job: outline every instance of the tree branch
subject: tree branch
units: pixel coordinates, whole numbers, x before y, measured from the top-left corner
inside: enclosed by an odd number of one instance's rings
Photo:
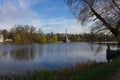
[[[112,0],[115,5],[118,9],[120,12],[120,8],[115,1],[116,0]]]
[[[103,17],[102,19],[102,16],[97,13],[89,3],[87,0],[84,0],[85,4],[86,2],[87,4],[90,8],[91,10],[94,14],[100,21],[104,23],[105,26],[116,36],[118,36],[119,32],[119,31],[114,28],[108,23],[106,21]]]
[[[99,30],[95,33],[98,33],[102,31],[107,30],[109,28],[104,28]]]
[[[113,6],[113,10],[117,13],[120,14],[120,12],[118,12]]]

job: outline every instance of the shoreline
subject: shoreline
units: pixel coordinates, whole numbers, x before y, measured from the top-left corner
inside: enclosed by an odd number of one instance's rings
[[[79,71],[80,73],[88,70],[91,68],[104,64],[106,63],[101,63],[103,62],[99,63],[94,61],[95,62],[88,62],[84,63],[80,64],[82,63],[79,64],[79,63],[72,67],[68,67],[60,70],[52,70],[54,71],[50,70],[41,70],[37,69],[32,71],[34,72],[30,72],[24,73],[25,72],[21,73],[12,74],[2,75],[1,74],[0,79],[5,80],[3,79],[8,80],[22,80],[20,79],[25,80],[67,80],[71,79],[76,76],[76,73],[77,75]]]
[[[111,62],[109,63],[99,63],[93,62],[89,63],[77,64],[76,66],[70,67],[60,70],[56,70],[52,71],[48,70],[36,70],[32,72],[34,73],[29,73],[29,72],[26,74],[16,74],[12,75],[2,76],[3,78],[3,80],[5,79],[6,80],[108,80],[112,78],[117,71],[119,71],[120,63],[120,57],[117,58]],[[7,79],[4,78],[9,78]]]

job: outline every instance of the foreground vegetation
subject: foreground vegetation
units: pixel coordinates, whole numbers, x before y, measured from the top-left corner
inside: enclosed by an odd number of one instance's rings
[[[35,74],[31,75],[28,76],[28,80],[40,80],[38,79],[43,80],[109,80],[111,77],[112,76],[120,69],[120,57],[118,58],[113,61],[109,63],[103,63],[105,64],[99,63],[94,63],[96,62],[91,63],[87,63],[79,65],[76,66],[76,67],[65,69],[61,71],[37,71]]]
[[[120,57],[118,58],[117,58],[113,61],[109,63],[103,63],[89,62],[81,64],[77,64],[76,66],[69,68],[68,68],[61,70],[49,71],[51,70],[37,70],[31,73],[27,72],[29,73],[19,74],[12,75],[12,78],[15,80],[107,80],[111,79],[112,75],[113,77],[115,73],[120,70]],[[9,78],[4,80],[12,80],[10,76],[7,77]],[[5,76],[4,78],[6,78]]]

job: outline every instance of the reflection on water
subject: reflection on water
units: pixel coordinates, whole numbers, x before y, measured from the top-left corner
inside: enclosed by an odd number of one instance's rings
[[[0,48],[0,70],[1,72],[5,72],[9,73],[10,72],[14,72],[25,71],[38,68],[43,69],[58,69],[63,68],[69,66],[71,66],[79,62],[85,62],[89,60],[96,61],[106,62],[106,48],[107,48],[105,44],[99,44],[101,45],[96,44],[92,44],[83,42],[76,42],[72,43],[57,43],[39,44],[21,45],[10,44],[2,45],[1,43]],[[115,45],[111,47],[114,48],[118,48]]]
[[[42,53],[43,48],[42,50],[43,46],[42,48],[42,44],[40,45],[31,45],[26,48],[22,47],[24,48],[19,48],[15,50],[11,50],[10,53],[11,58],[15,60],[22,61],[28,60],[32,60],[36,57],[40,57]]]
[[[0,58],[4,58],[2,57],[6,58],[10,58],[8,59],[15,61],[13,60],[18,61],[25,61],[26,59],[26,61],[35,59],[35,57],[40,57],[42,54],[43,48],[43,44],[38,45],[40,44],[26,45],[13,45],[7,44],[5,45],[1,45],[0,48]]]

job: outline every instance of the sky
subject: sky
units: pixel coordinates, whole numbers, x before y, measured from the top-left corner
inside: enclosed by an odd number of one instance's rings
[[[8,30],[14,26],[15,25],[32,25],[36,27],[37,29],[40,28],[41,28],[44,33],[48,33],[52,32],[57,33],[64,33],[66,28],[67,28],[69,34],[70,33],[77,34],[81,33],[88,32],[88,27],[82,26],[79,21],[77,21],[72,13],[66,4],[64,0],[0,0],[0,29],[8,29]]]

